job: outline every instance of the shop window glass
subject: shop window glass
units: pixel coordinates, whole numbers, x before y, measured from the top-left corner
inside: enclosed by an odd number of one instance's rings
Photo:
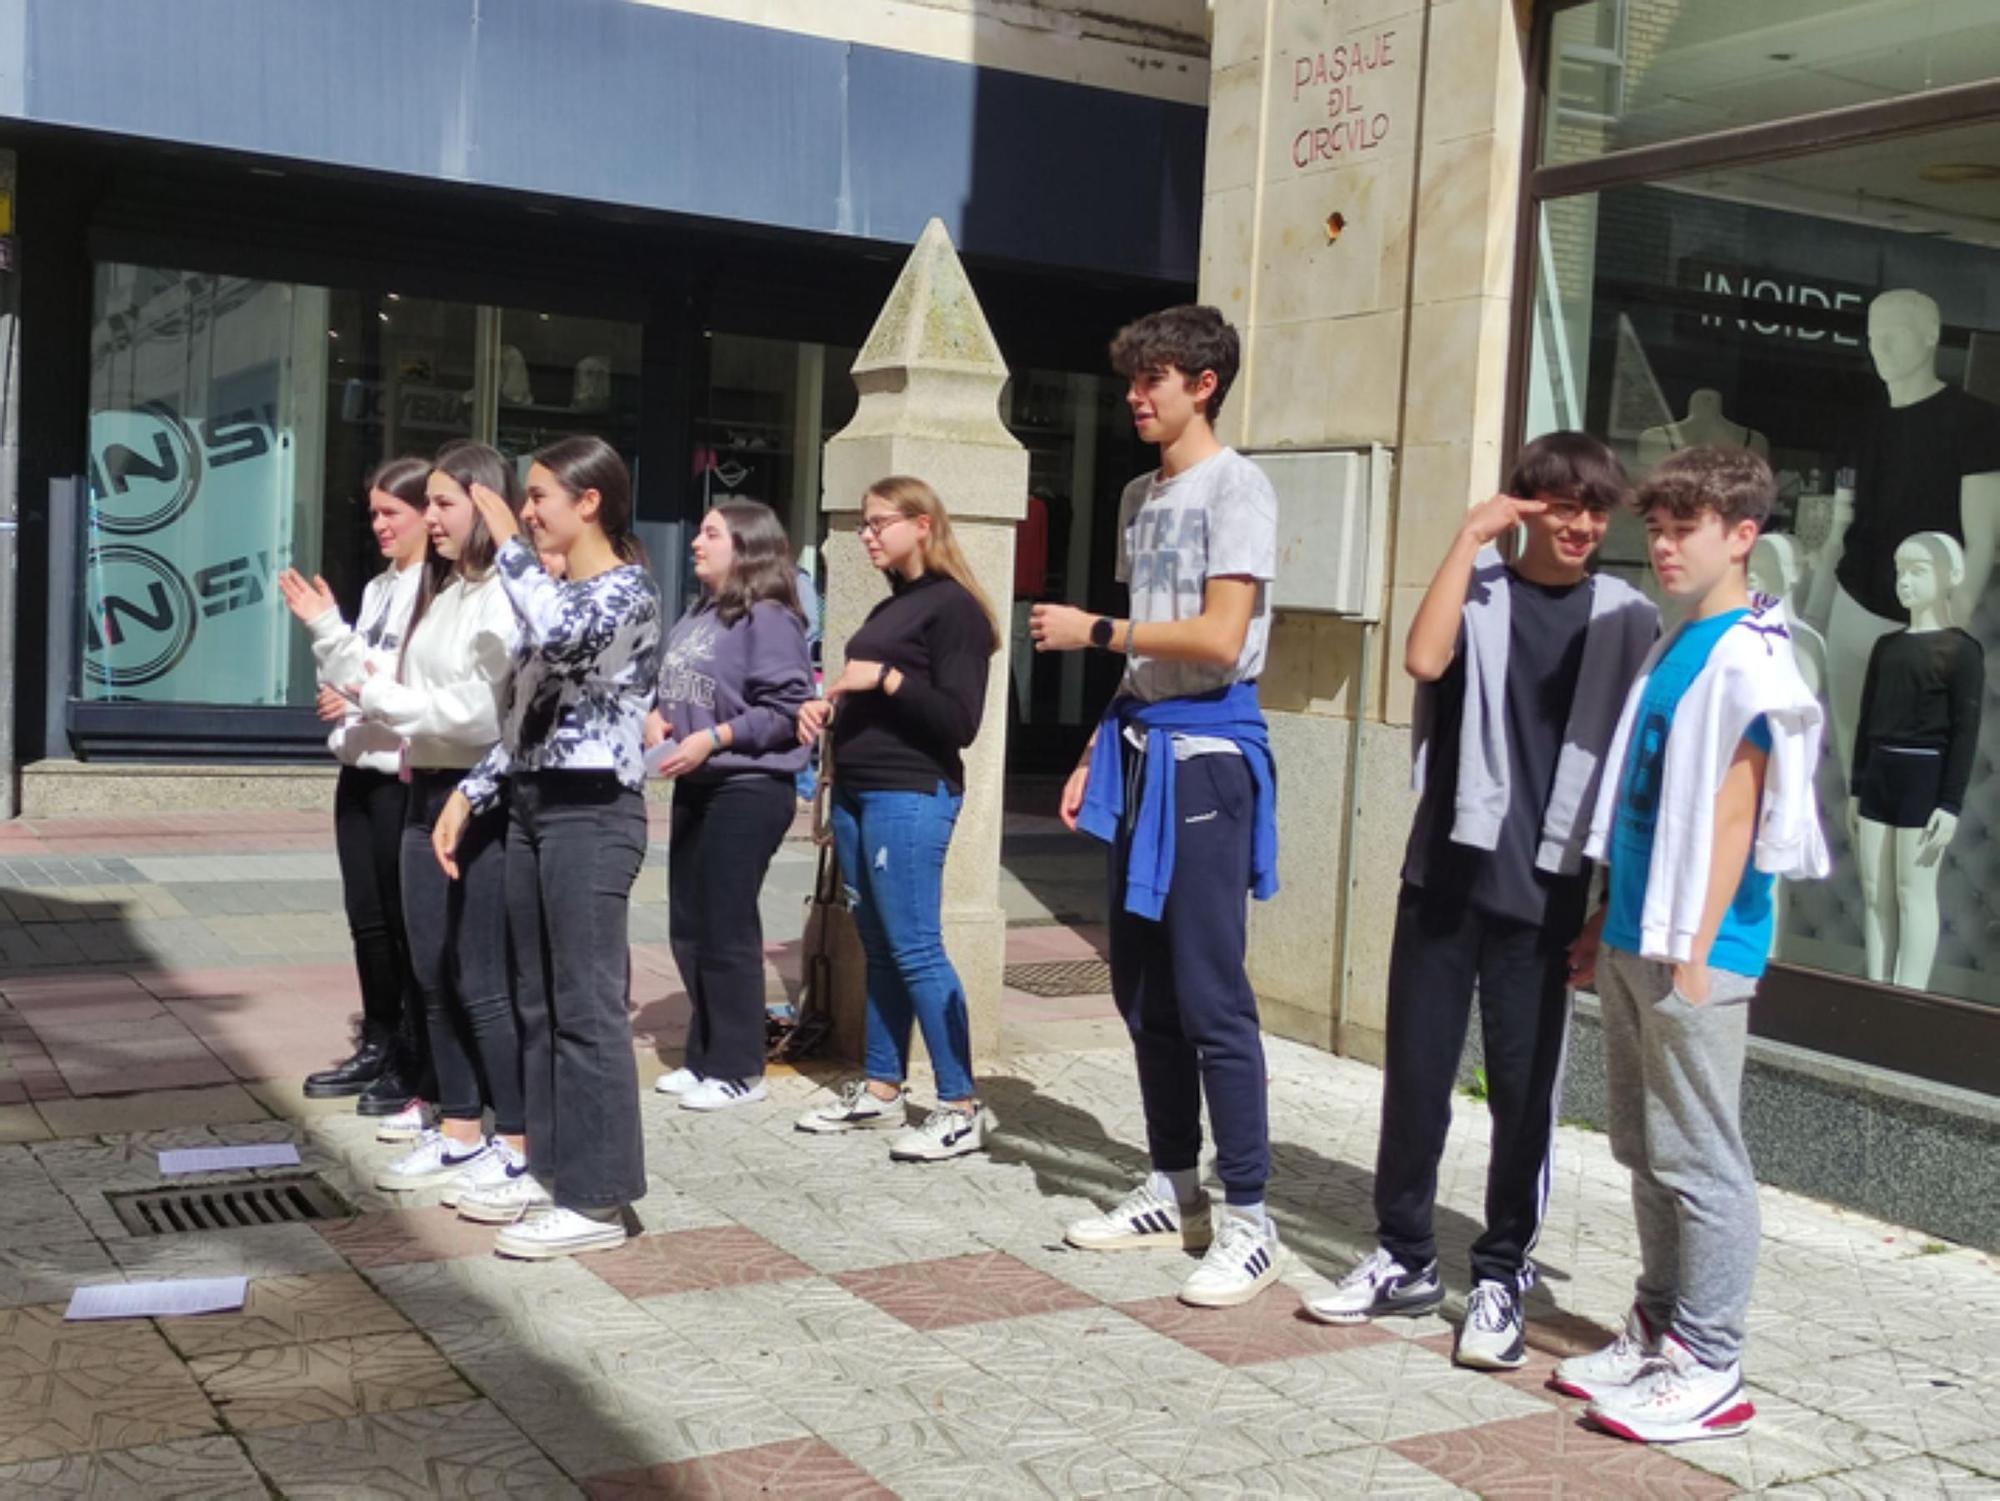
[[[1527,435],[1578,426],[1608,438],[1638,475],[1678,448],[1713,442],[1746,444],[1768,456],[1779,480],[1779,508],[1753,559],[1753,584],[1785,599],[1800,668],[1828,708],[1832,728],[1818,777],[1825,831],[1837,863],[1832,880],[1788,886],[1779,917],[1779,959],[1967,999],[2000,1003],[2000,687],[2000,571],[1993,556],[2000,523],[2000,124],[1988,124],[1547,202],[1536,229],[1537,289],[1530,328]],[[1605,561],[1650,588],[1642,531],[1629,516],[1616,523]]]
[[[372,467],[393,454],[429,455],[454,438],[481,437],[517,457],[568,432],[601,433],[636,464],[641,332],[637,325],[412,297],[393,291],[329,288],[107,262],[95,270],[82,661],[77,696],[87,700],[242,706],[311,706],[316,682],[307,640],[276,597],[273,575],[287,564],[324,575],[350,612],[380,563],[368,530],[361,486]]]
[[[1558,12],[1551,20],[1551,94],[1542,159],[1556,164],[1815,112],[1888,100],[1925,90],[1980,81],[2000,74],[2000,35],[1986,0],[1912,0],[1896,5],[1874,0],[1758,0],[1753,4],[1728,4],[1715,0],[1589,0]]]

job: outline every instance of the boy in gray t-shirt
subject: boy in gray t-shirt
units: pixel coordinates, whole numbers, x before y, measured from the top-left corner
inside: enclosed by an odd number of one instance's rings
[[[1113,1209],[1070,1226],[1066,1238],[1077,1248],[1208,1247],[1179,1296],[1190,1305],[1220,1307],[1247,1302],[1277,1277],[1279,1246],[1263,1204],[1269,1161],[1265,1068],[1256,1003],[1246,972],[1247,894],[1275,891],[1275,774],[1254,686],[1267,652],[1277,549],[1275,493],[1259,468],[1215,439],[1212,423],[1239,365],[1237,334],[1212,307],[1177,307],[1123,329],[1112,347],[1113,364],[1130,382],[1126,399],[1141,439],[1160,446],[1160,467],[1129,485],[1121,498],[1118,578],[1130,588],[1130,617],[1120,621],[1061,605],[1036,605],[1030,625],[1038,650],[1108,649],[1127,656],[1124,682],[1063,794],[1063,819],[1111,843],[1111,963],[1114,995],[1133,1038],[1153,1172]],[[1213,1222],[1198,1170],[1205,1096],[1227,1204]]]

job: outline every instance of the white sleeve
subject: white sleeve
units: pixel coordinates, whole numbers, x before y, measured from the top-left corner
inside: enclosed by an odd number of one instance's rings
[[[347,687],[361,681],[364,675],[367,652],[366,645],[358,631],[342,619],[337,609],[329,609],[307,624],[319,682],[339,687]],[[371,582],[364,594],[362,613],[365,618],[376,583]]]
[[[441,685],[421,688],[405,685],[381,673],[366,680],[360,701],[364,713],[407,739],[432,739],[470,746],[486,747],[500,739],[506,692],[512,669],[518,626],[513,609],[501,588],[493,587],[474,606],[479,616],[464,647],[464,675]]]

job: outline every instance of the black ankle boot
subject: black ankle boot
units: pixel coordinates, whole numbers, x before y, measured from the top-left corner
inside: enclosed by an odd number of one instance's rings
[[[364,1040],[351,1057],[332,1068],[310,1075],[305,1082],[304,1093],[307,1098],[332,1098],[360,1095],[383,1073],[389,1062],[390,1053],[386,1044],[376,1041]]]
[[[386,1117],[399,1113],[418,1092],[407,1070],[392,1063],[362,1092],[356,1104],[356,1114],[365,1117]]]

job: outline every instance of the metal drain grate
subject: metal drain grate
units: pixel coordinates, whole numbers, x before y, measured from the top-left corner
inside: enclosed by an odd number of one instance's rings
[[[136,1235],[153,1235],[343,1218],[356,1212],[336,1191],[312,1174],[285,1177],[216,1182],[195,1186],[106,1194],[124,1228]]]
[[[1111,987],[1109,964],[1100,959],[1015,964],[1007,966],[1004,972],[1005,985],[1036,996],[1051,998],[1110,993]]]

